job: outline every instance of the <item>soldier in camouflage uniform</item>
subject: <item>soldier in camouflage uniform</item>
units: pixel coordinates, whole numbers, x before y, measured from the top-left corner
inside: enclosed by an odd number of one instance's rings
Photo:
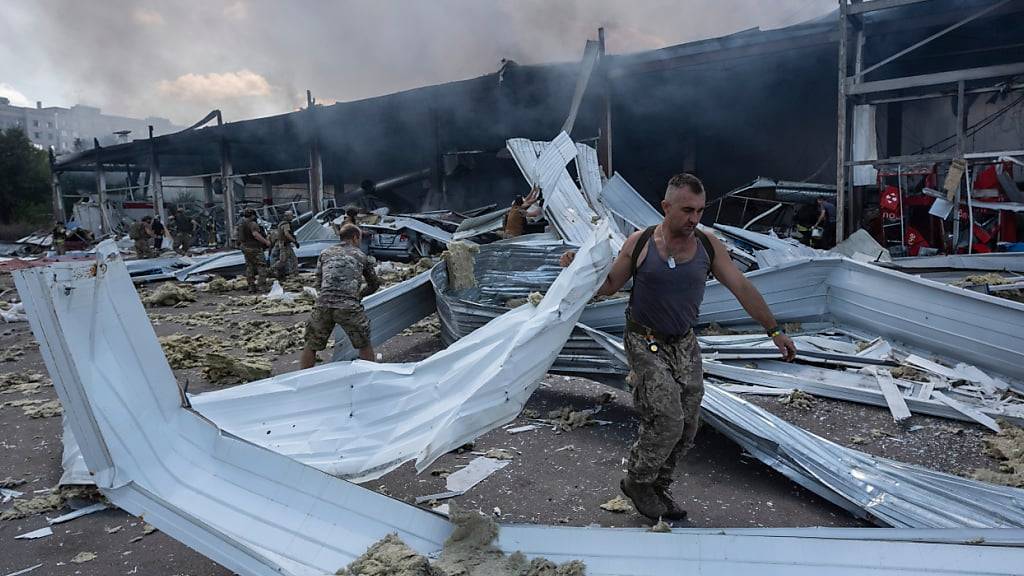
[[[142,259],[153,257],[152,240],[154,234],[151,228],[152,216],[144,216],[141,221],[134,222],[129,229],[129,236],[134,242],[134,249],[138,258]]]
[[[300,362],[301,369],[314,366],[317,352],[324,349],[336,325],[341,325],[362,360],[375,361],[375,355],[370,338],[370,326],[361,301],[366,296],[375,292],[380,285],[372,260],[359,249],[361,234],[357,226],[346,224],[339,229],[340,244],[326,249],[320,255],[316,269],[316,286],[319,292],[317,300],[305,330],[305,344]]]
[[[278,278],[283,279],[289,275],[297,272],[298,268],[297,256],[294,249],[299,247],[299,243],[293,233],[292,227],[293,213],[289,210],[284,213],[283,218],[278,224],[276,243],[277,253],[277,259],[275,262],[275,268]]]
[[[256,213],[252,208],[248,208],[243,211],[243,218],[237,227],[237,239],[245,259],[245,271],[249,293],[254,293],[265,288],[267,276],[267,268],[263,250],[270,246],[270,242],[264,237],[260,227],[256,220]]]
[[[626,477],[620,483],[621,489],[632,501],[640,513],[652,519],[683,520],[687,514],[671,497],[670,488],[676,463],[692,446],[699,425],[700,405],[704,390],[700,351],[693,329],[698,317],[706,279],[709,272],[731,291],[751,317],[763,325],[786,361],[795,357],[796,349],[791,339],[781,331],[765,301],[757,290],[737,269],[721,242],[712,235],[705,235],[697,227],[705,206],[705,193],[701,181],[690,174],[679,174],[670,180],[661,204],[665,217],[659,225],[632,234],[625,243],[597,295],[612,295],[622,288],[631,276],[634,280],[626,321],[625,347],[631,370],[627,380],[632,385],[634,405],[640,420],[637,440],[630,451]],[[569,265],[575,254],[568,251],[562,258],[563,267]]]
[[[193,241],[193,237],[197,224],[193,218],[184,214],[182,210],[178,209],[174,217],[174,250],[182,255],[187,255]]]

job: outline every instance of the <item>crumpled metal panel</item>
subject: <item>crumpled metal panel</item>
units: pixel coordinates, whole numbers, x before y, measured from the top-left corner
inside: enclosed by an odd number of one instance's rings
[[[327,241],[337,241],[337,235],[329,226],[324,224],[314,216],[311,219],[294,231],[294,235],[300,245],[308,242]]]
[[[209,420],[182,406],[177,386],[121,260],[103,244],[96,264],[65,264],[16,272],[16,280],[56,389],[100,490],[114,503],[231,570],[245,576],[309,576],[335,572],[387,533],[396,533],[417,552],[435,554],[452,528],[443,518],[338,479],[222,431]],[[691,570],[715,576],[753,569],[764,575],[819,574],[862,574],[865,570],[909,574],[1013,574],[1024,561],[1022,532],[977,530],[913,533],[892,530],[794,529],[753,531],[733,530],[681,530],[674,534],[652,534],[643,530],[526,526],[504,526],[498,544],[508,552],[515,548],[529,556],[543,554],[557,561],[582,559],[591,575],[676,574]],[[554,307],[571,314],[572,298],[585,299],[586,294],[570,293]],[[503,394],[481,396],[482,407],[508,404]],[[456,424],[444,419],[421,424],[428,429]],[[320,406],[321,393],[308,394],[306,407]],[[518,339],[528,335],[505,330],[506,338]],[[308,421],[305,411],[293,415],[299,421]],[[444,403],[443,396],[420,399]],[[324,373],[326,366],[302,374]],[[387,392],[368,385],[367,391]],[[287,384],[277,393],[288,394]],[[362,363],[348,365],[358,371]]]
[[[664,218],[662,214],[636,191],[617,171],[605,184],[599,198],[601,203],[613,213],[627,222],[634,228],[640,230],[660,223]]]
[[[453,241],[468,239],[484,234],[498,231],[503,229],[505,216],[509,212],[510,208],[503,208],[479,216],[468,218],[460,222],[452,236]]]
[[[244,256],[240,250],[231,250],[214,255],[207,259],[194,265],[178,270],[174,275],[180,281],[186,281],[189,277],[224,270],[236,268],[240,269],[244,267]],[[300,242],[300,247],[294,250],[298,259],[309,259],[318,258],[322,251],[332,245],[339,243],[336,237],[329,241],[315,241],[307,243]]]
[[[1024,528],[1024,490],[976,481],[874,456],[836,444],[789,423],[758,407],[707,382],[702,403],[705,420],[756,457],[800,485],[858,516],[875,520],[883,525],[902,528]],[[588,334],[623,362],[627,362],[621,339],[589,329]]]
[[[584,193],[577,187],[565,167],[568,162],[576,157],[578,150],[570,138],[563,131],[551,142],[536,142],[525,139],[511,139],[507,141],[507,146],[527,182],[541,185],[545,196],[544,214],[563,239],[575,244],[580,244],[590,237],[600,222],[607,219],[590,205]],[[617,252],[625,240],[621,232],[614,228],[611,232],[613,249]]]
[[[398,216],[387,216],[380,222],[376,224],[361,224],[361,227],[370,230],[387,230],[396,232],[406,229],[413,230],[424,236],[445,244],[452,242],[452,234],[440,228],[431,225],[416,219]]]

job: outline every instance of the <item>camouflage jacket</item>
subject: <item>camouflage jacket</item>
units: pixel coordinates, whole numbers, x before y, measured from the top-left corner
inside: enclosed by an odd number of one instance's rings
[[[357,248],[349,244],[339,244],[325,249],[319,257],[316,268],[316,282],[319,293],[317,304],[323,307],[338,307],[361,299],[367,295],[374,293],[379,287],[380,283],[376,274],[373,260]]]

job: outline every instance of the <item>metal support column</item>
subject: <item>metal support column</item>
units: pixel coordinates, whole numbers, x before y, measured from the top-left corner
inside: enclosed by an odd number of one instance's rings
[[[273,191],[273,186],[269,177],[263,176],[261,184],[262,184],[263,202],[264,206],[270,206],[274,204]]]
[[[149,126],[150,151],[149,166],[149,185],[154,204],[155,214],[158,219],[163,223],[167,223],[167,217],[164,204],[164,200],[159,160],[153,138],[153,127]]]
[[[97,163],[95,171],[95,178],[97,193],[97,201],[100,207],[100,214],[101,218],[100,227],[101,237],[111,233],[112,227],[107,205],[108,204],[105,171],[101,163]]]
[[[608,72],[608,67],[605,57],[606,52],[605,31],[602,26],[598,31],[599,56],[598,61],[601,70],[602,88],[602,110],[599,131],[598,153],[600,165],[604,168],[605,175],[610,178],[613,174],[612,150],[611,85]]]
[[[202,179],[204,202],[204,207],[208,210],[214,206],[214,202],[213,181],[211,176],[203,176]]]
[[[225,140],[221,140],[221,179],[225,217],[225,240],[227,245],[232,246],[235,239],[235,202],[234,204],[232,174],[233,172],[230,151],[230,144]]]
[[[847,94],[846,90],[847,64],[847,29],[848,7],[847,0],[841,0],[839,14],[838,78],[837,132],[836,193],[836,236],[835,240],[837,244],[845,238],[846,207],[846,184]]]
[[[316,139],[311,143],[309,152],[310,162],[309,177],[310,207],[314,214],[318,213],[322,210],[323,198],[322,167],[319,143]]]
[[[60,174],[54,168],[56,162],[54,153],[52,149],[49,150],[49,161],[51,173],[52,209],[55,222],[66,222],[66,217],[60,183]]]
[[[312,96],[311,91],[307,90],[307,111],[312,136],[309,149],[309,184],[310,208],[314,214],[322,212],[323,198],[323,180],[322,163],[319,142],[319,127],[317,122],[315,102]]]

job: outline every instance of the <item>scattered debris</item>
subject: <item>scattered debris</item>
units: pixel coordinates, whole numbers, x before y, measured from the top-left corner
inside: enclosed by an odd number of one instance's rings
[[[247,288],[247,281],[243,278],[237,278],[233,280],[228,280],[220,276],[214,276],[205,286],[205,291],[216,293],[224,293],[236,290],[243,290]]]
[[[70,500],[74,499],[91,500],[103,500],[104,498],[94,486],[63,486],[58,489],[51,489],[40,495],[28,500],[16,500],[11,508],[0,514],[0,521],[15,520],[25,518],[61,508]]]
[[[515,427],[506,429],[506,432],[513,435],[534,430],[538,429],[538,426],[531,424],[527,425]]]
[[[1002,429],[998,434],[984,438],[985,452],[990,456],[999,460],[999,470],[977,469],[972,475],[974,479],[994,483],[1017,487],[1024,487],[1024,428],[1011,425],[1004,421],[999,421]]]
[[[368,576],[446,576],[445,573],[431,566],[428,559],[409,548],[396,534],[392,533],[375,543],[362,555],[346,567],[336,571],[337,575]]]
[[[495,459],[500,460],[512,460],[516,457],[516,453],[509,449],[499,448],[495,448],[487,451],[484,455],[486,457]]]
[[[430,474],[431,476],[443,478],[447,478],[452,472],[450,469],[444,468],[438,468],[431,471]]]
[[[809,410],[813,409],[815,402],[815,398],[811,395],[797,389],[784,396],[781,396],[778,400],[782,403],[803,410]]]
[[[525,409],[520,413],[521,417],[528,419],[536,419],[540,418],[540,414],[538,411],[531,409]]]
[[[465,467],[447,476],[446,481],[446,489],[459,494],[466,492],[492,474],[508,465],[510,461],[484,457],[478,457],[473,460]]]
[[[75,557],[70,560],[71,563],[80,564],[94,560],[97,558],[97,554],[90,552],[79,552]]]
[[[27,568],[10,573],[5,576],[20,576],[26,574],[39,568],[43,566],[43,562],[38,564],[34,565]]]
[[[149,535],[158,531],[158,529],[150,524],[147,523],[143,525],[142,531],[143,535]]]
[[[436,313],[433,313],[410,326],[402,331],[400,334],[406,336],[417,333],[427,333],[435,336],[440,335],[441,331],[440,320]]]
[[[159,286],[156,290],[142,299],[143,303],[148,306],[174,306],[180,303],[194,302],[196,299],[194,291],[191,287],[180,285],[170,282],[165,282]]]
[[[194,335],[190,334],[174,334],[160,337],[158,339],[172,369],[185,369],[203,367],[206,353],[223,350],[225,346],[224,342],[215,337],[201,334]]]
[[[553,451],[555,452],[559,452],[568,450],[569,451],[575,451],[575,446],[571,444],[559,448]]]
[[[109,508],[108,504],[104,502],[100,502],[74,511],[48,520],[48,524],[52,526],[53,525],[62,523]]]
[[[14,393],[29,394],[33,394],[38,393],[45,386],[51,386],[51,382],[49,378],[42,374],[35,372],[9,372],[0,375],[0,394],[10,394]]]
[[[925,382],[929,381],[929,377],[927,373],[912,366],[902,365],[890,370],[892,376],[897,379],[909,380],[921,382]]]
[[[49,527],[44,527],[30,532],[18,535],[13,538],[18,539],[28,539],[26,540],[36,539],[53,535],[53,530]]]
[[[662,533],[672,533],[671,525],[663,520],[659,519],[659,521],[648,530],[649,532]]]
[[[15,362],[21,360],[24,356],[24,349],[20,346],[16,345],[12,345],[0,352],[0,362]]]
[[[534,306],[539,306],[539,305],[543,299],[544,295],[539,292],[532,292],[528,295],[527,300]]]
[[[550,411],[547,416],[558,428],[559,430],[568,432],[586,426],[598,423],[592,417],[598,411],[590,409],[575,410],[570,406],[564,406],[558,410]]]
[[[493,519],[475,510],[464,510],[453,505],[447,510],[447,514],[455,525],[455,529],[445,543],[439,558],[432,565],[428,558],[417,553],[410,548],[395,534],[389,534],[369,548],[365,553],[343,569],[338,570],[335,574],[351,576],[585,576],[585,565],[577,560],[559,565],[540,557],[529,560],[522,554],[517,552],[507,556],[493,544],[500,530]]]
[[[700,333],[703,336],[726,335],[733,335],[737,333],[735,330],[723,327],[717,323],[713,322],[701,330]]]
[[[461,241],[456,241],[448,244],[448,249],[441,255],[446,263],[449,290],[455,291],[473,288],[477,286],[474,269],[475,264],[474,256],[479,252],[479,245]]]
[[[600,505],[600,508],[611,512],[620,513],[625,513],[632,512],[634,509],[630,502],[620,495]]]
[[[105,527],[105,532],[108,534],[114,534],[122,530],[123,526],[124,525],[116,525],[118,526],[110,527]]]
[[[3,403],[2,406],[16,407],[20,407],[25,415],[31,418],[43,418],[59,416],[63,413],[59,400],[54,399],[50,400],[38,399],[20,399]]]
[[[16,479],[9,476],[0,480],[0,488],[11,489],[23,485],[27,483],[27,481],[23,479]]]
[[[237,358],[221,353],[207,353],[204,358],[203,374],[210,383],[221,385],[227,385],[258,380],[269,377],[273,366],[264,359],[251,357]]]

